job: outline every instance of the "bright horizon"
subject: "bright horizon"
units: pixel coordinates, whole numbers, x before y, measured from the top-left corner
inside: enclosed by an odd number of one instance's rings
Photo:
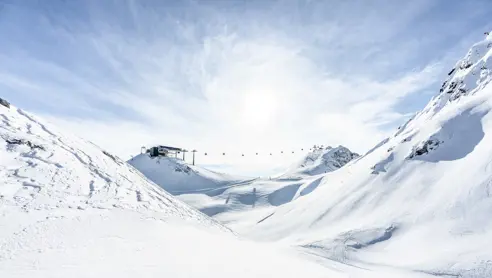
[[[342,145],[361,155],[392,132],[436,95],[443,80],[456,61],[465,55],[470,45],[492,28],[488,16],[492,11],[491,5],[485,0],[468,1],[420,0],[416,1],[342,1],[252,1],[220,3],[212,1],[183,1],[178,4],[171,1],[70,1],[28,2],[0,1],[0,36],[5,39],[0,45],[0,95],[19,107],[32,112],[126,159],[139,153],[142,146],[168,145],[197,150],[197,164],[218,171],[248,176],[269,175],[282,171],[301,157],[313,145]],[[187,154],[187,161],[191,162],[191,154]]]

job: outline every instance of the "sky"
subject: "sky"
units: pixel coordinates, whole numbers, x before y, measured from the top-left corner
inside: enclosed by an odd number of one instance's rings
[[[490,18],[492,3],[488,0],[415,0],[411,1],[363,0],[235,1],[69,0],[0,0],[0,95],[18,107],[32,112],[126,159],[139,154],[142,146],[167,145],[197,150],[196,163],[219,171],[249,176],[268,175],[280,172],[305,154],[309,147],[316,145],[345,146],[362,154],[386,137],[436,95],[446,74],[467,51],[471,44],[483,38],[483,33],[492,29]]]

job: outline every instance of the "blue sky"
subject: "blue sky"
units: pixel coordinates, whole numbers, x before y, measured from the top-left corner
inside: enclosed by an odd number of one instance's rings
[[[317,144],[343,145],[362,153],[390,133],[412,113],[422,108],[438,91],[441,81],[456,61],[464,55],[472,43],[483,38],[483,32],[491,29],[492,3],[488,0],[424,0],[406,1],[366,0],[330,1],[71,1],[0,0],[0,95],[20,107],[35,113],[126,158],[139,152],[140,147],[159,143],[180,146],[209,153],[207,157],[199,154],[199,163],[232,172],[250,175],[267,174],[280,170],[303,155],[298,150]],[[281,151],[297,153],[283,156],[254,156],[256,152],[277,154]]]

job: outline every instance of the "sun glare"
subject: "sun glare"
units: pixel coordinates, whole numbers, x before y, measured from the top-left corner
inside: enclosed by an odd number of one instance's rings
[[[268,125],[273,119],[275,112],[277,103],[275,97],[269,94],[259,93],[251,93],[246,95],[242,104],[242,117],[243,123],[253,126],[258,127],[264,127]]]

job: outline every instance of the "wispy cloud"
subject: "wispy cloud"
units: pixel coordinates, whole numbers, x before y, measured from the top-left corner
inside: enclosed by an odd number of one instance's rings
[[[187,1],[178,3],[170,1],[51,1],[42,5],[31,2],[8,2],[0,13],[0,34],[11,39],[0,45],[0,91],[16,104],[32,110],[126,158],[138,152],[141,146],[159,143],[195,148],[210,155],[200,157],[199,162],[227,167],[243,173],[262,173],[285,166],[301,155],[298,151],[314,144],[342,144],[361,152],[373,145],[404,119],[411,112],[427,101],[431,92],[438,88],[439,78],[454,59],[463,54],[465,43],[477,39],[488,22],[487,17],[492,8],[488,1],[440,1],[436,0],[402,1],[354,1],[253,1],[241,2]],[[283,149],[286,156],[269,156],[270,151],[278,154]],[[459,11],[460,17],[448,16]],[[256,156],[256,152],[269,155]]]

